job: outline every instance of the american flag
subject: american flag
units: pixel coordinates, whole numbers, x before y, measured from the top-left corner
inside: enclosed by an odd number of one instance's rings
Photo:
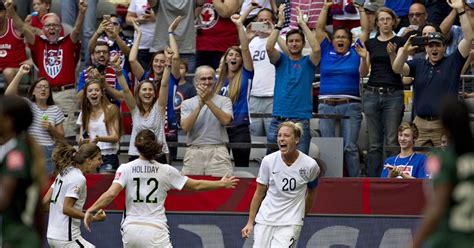
[[[290,29],[298,29],[296,7],[299,6],[304,15],[308,15],[308,20],[307,24],[310,29],[316,28],[316,23],[320,13],[323,6],[323,0],[285,0],[286,7],[285,10],[285,22],[283,26],[285,28],[283,29],[285,33]]]

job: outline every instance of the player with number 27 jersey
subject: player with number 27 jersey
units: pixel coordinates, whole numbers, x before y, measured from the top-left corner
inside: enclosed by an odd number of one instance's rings
[[[80,226],[81,219],[71,218],[63,213],[64,203],[66,197],[70,197],[76,199],[74,206],[74,208],[82,210],[87,196],[86,179],[80,169],[72,166],[70,166],[63,171],[62,174],[58,174],[54,182],[50,187],[53,191],[50,203],[50,210],[48,224],[47,239],[74,241],[81,235]]]
[[[177,169],[166,164],[161,164],[153,160],[144,160],[138,159],[131,162],[121,165],[116,172],[113,183],[117,183],[126,189],[126,209],[122,226],[124,226],[131,222],[143,222],[161,224],[167,227],[164,205],[168,190],[173,189],[181,190],[188,179],[188,177],[181,175]]]

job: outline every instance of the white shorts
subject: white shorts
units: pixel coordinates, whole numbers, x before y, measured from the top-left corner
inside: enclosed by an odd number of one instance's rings
[[[51,248],[57,248],[55,247],[62,248],[79,248],[83,247],[88,248],[95,248],[95,246],[87,241],[83,238],[80,236],[78,237],[72,241],[68,241],[60,240],[49,238],[47,239],[48,243]]]
[[[261,224],[257,223],[254,227],[254,248],[279,247],[288,247],[290,248],[297,247],[297,242],[299,238],[302,226],[297,225],[279,226],[273,226]]]
[[[151,224],[146,223],[142,224],[134,223],[129,223],[122,227],[122,240],[124,247],[129,248],[155,247],[166,248],[172,248],[169,233],[167,228],[159,226],[155,224]]]

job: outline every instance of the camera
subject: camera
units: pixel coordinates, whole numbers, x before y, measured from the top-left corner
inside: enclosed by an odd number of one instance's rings
[[[424,46],[428,44],[428,37],[424,36],[416,36],[412,38],[411,43],[414,46]]]
[[[102,74],[103,74],[106,68],[106,65],[101,64],[97,63],[95,63],[91,65],[92,68],[97,69],[98,72]]]

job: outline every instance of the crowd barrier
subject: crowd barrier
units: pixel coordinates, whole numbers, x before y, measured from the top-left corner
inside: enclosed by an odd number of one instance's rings
[[[362,178],[320,178],[316,198],[310,213],[312,214],[351,215],[376,215],[399,216],[420,216],[425,204],[425,195],[424,190],[431,180],[415,179],[408,180],[396,179]],[[206,213],[210,212],[227,213],[247,213],[256,187],[256,179],[248,178],[241,178],[236,189],[225,189],[203,192],[180,191],[170,190],[165,205],[167,212],[197,212]],[[107,190],[113,180],[114,175],[108,174],[88,174],[87,180],[88,195],[85,208],[89,207],[101,194]],[[124,191],[122,191],[116,199],[106,209],[120,211],[124,209]],[[201,179],[219,180],[219,178],[203,176],[192,176],[192,178]]]

